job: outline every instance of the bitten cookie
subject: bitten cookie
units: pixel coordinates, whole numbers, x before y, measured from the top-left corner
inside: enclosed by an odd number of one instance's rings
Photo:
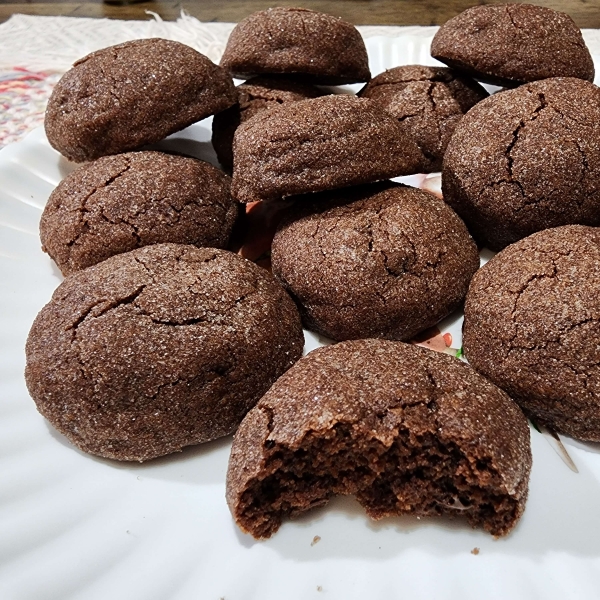
[[[473,278],[466,300],[463,343],[465,354],[474,368],[509,393],[534,420],[555,430],[581,440],[600,441],[600,271],[600,229],[581,226],[566,226],[539,232],[508,247],[487,263]]]
[[[392,115],[397,118],[402,128],[418,145],[426,159],[423,168],[423,172],[441,171],[443,156],[454,129],[464,114],[478,102],[488,96],[487,91],[473,80],[447,68],[408,65],[390,69],[372,79],[359,93],[360,97],[371,99]]]
[[[309,200],[300,198],[280,225],[273,241],[271,257],[273,272],[297,301],[305,327],[336,340],[376,337],[408,340],[421,331],[434,325],[457,308],[466,294],[470,279],[480,265],[477,247],[460,219],[442,200],[421,190],[388,182],[320,194]]]
[[[97,51],[77,61],[55,86],[47,106],[45,121],[46,134],[51,145],[68,159],[77,162],[89,161],[104,155],[115,154],[138,148],[143,145],[153,143],[208,116],[224,110],[235,103],[237,98],[233,82],[228,73],[189,46],[169,40],[156,38],[131,41]]]
[[[220,163],[228,172],[233,170],[233,154],[232,145],[235,132],[239,125],[261,111],[279,106],[283,104],[321,96],[323,92],[316,87],[288,79],[277,77],[261,76],[247,81],[236,88],[238,95],[238,104],[218,114],[213,118],[212,127],[212,143]]]
[[[512,86],[531,81],[553,77],[576,77],[592,82],[594,78],[594,64],[579,29],[568,15],[545,7],[526,4],[500,4],[471,7],[445,23],[434,36],[431,46],[431,56],[455,68],[462,70],[479,79],[493,83]]]
[[[231,195],[243,203],[261,200],[277,200],[287,196],[325,190],[372,182],[397,176],[418,173],[423,164],[424,157],[415,142],[406,136],[397,120],[371,101],[347,95],[331,95],[287,104],[272,110],[261,112],[239,126],[234,137],[234,169]]]
[[[143,461],[232,433],[248,410],[256,403],[274,381],[300,357],[304,342],[299,316],[293,303],[267,271],[234,254],[225,251],[172,244],[157,244],[122,254],[67,277],[33,323],[26,345],[27,364],[25,373],[28,389],[40,412],[75,445],[87,452],[114,459]]]
[[[367,52],[361,35],[353,25],[337,17],[301,8],[286,8],[280,7],[254,13],[236,25],[230,35],[220,64],[235,76],[243,79],[262,74],[279,74],[300,76],[315,83],[333,85],[368,81],[370,77]]]
[[[464,220],[473,236],[482,244],[496,251],[539,230],[567,224],[600,225],[600,89],[589,82],[572,78],[554,78],[535,82],[491,96],[474,106],[460,121],[448,146],[443,163],[442,187],[444,198]]]
[[[353,494],[373,519],[405,514],[421,516],[448,515],[465,517],[472,526],[482,528],[494,535],[505,535],[512,529],[523,512],[527,496],[531,459],[529,429],[526,419],[508,395],[476,373],[471,367],[452,357],[402,343],[379,340],[360,340],[319,348],[300,360],[270,388],[254,409],[248,413],[235,435],[227,475],[226,497],[232,514],[241,529],[257,538],[270,537],[286,518],[327,503],[331,496]]]
[[[205,162],[192,158],[155,152],[134,152],[101,158],[78,169],[66,177],[52,193],[42,214],[40,225],[40,235],[43,248],[54,260],[64,275],[83,269],[115,255],[146,245],[167,242],[222,248],[227,245],[240,206],[230,197],[230,178],[221,171]]]

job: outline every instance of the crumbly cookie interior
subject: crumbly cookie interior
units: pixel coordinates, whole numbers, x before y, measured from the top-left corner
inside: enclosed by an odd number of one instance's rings
[[[463,516],[473,527],[481,527],[496,536],[504,535],[511,529],[518,515],[518,501],[503,491],[500,477],[488,460],[479,460],[466,456],[454,442],[444,443],[431,433],[415,436],[407,429],[400,429],[390,445],[386,445],[366,431],[358,431],[352,424],[338,423],[326,431],[309,431],[298,448],[293,449],[269,440],[265,442],[265,464],[260,477],[249,483],[238,504],[236,518],[241,527],[257,538],[269,538],[278,528],[285,517],[294,517],[312,508],[326,504],[333,495],[354,495],[370,517],[378,519],[388,516],[410,514],[420,516]]]

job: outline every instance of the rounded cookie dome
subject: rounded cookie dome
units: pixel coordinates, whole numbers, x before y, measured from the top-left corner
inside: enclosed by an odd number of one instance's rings
[[[461,119],[449,143],[444,159],[442,175],[442,189],[444,198],[463,219],[476,240],[494,250],[499,250],[509,244],[540,230],[567,224],[600,225],[600,88],[583,80],[571,78],[554,78],[535,82],[496,94],[478,103]]]
[[[233,140],[235,132],[239,125],[261,111],[277,107],[284,103],[295,102],[324,95],[320,89],[314,86],[289,79],[271,76],[260,76],[247,81],[236,88],[238,95],[238,104],[214,116],[212,124],[212,143],[220,163],[223,167],[229,171],[233,170]]]
[[[238,204],[230,196],[230,178],[220,170],[205,162],[193,158],[156,152],[133,152],[101,158],[82,166],[61,181],[48,200],[40,221],[40,235],[43,247],[65,275],[100,262],[114,255],[147,245],[167,242],[222,248],[227,245],[238,211]]]
[[[600,441],[600,299],[600,229],[574,225],[549,229],[532,235],[508,247],[494,257],[474,276],[466,298],[463,343],[465,355],[474,368],[507,392],[534,420],[559,432],[586,441]]]
[[[238,77],[246,79],[255,75],[266,74],[275,74],[299,76],[314,83],[333,85],[368,81],[370,77],[367,51],[361,35],[353,25],[337,17],[303,8],[276,7],[254,13],[236,25],[230,35],[220,64]]]
[[[55,86],[46,108],[45,129],[50,144],[68,159],[77,162],[89,161],[101,156],[134,150],[146,144],[155,143],[173,133],[233,105],[237,99],[233,81],[227,72],[190,47],[178,42],[157,38],[130,41],[94,52],[76,62]]]
[[[423,155],[414,141],[405,134],[397,120],[370,100],[347,95],[330,95],[286,104],[268,111],[263,111],[239,126],[234,137],[234,165],[232,193],[235,198],[245,203],[261,200],[279,200],[283,197],[356,185],[419,172],[423,162]]]
[[[376,76],[360,92],[358,96],[371,99],[396,118],[407,135],[413,139],[424,154],[423,172],[441,171],[443,155],[456,126],[464,114],[477,103],[488,96],[487,91],[473,80],[451,69],[440,67],[430,67],[418,65],[407,65],[390,69]]]
[[[299,316],[291,300],[267,271],[234,254],[221,250],[174,244],[157,244],[121,254],[67,277],[35,320],[26,343],[26,385],[40,412],[75,445],[87,452],[114,459],[143,461],[232,433],[244,416],[278,377],[301,356],[304,341]]]
[[[431,53],[434,58],[479,79],[510,86],[551,77],[576,77],[592,82],[594,78],[594,64],[579,29],[569,15],[546,7],[523,3],[516,4],[480,5],[469,8],[442,25],[432,40]]]
[[[457,308],[465,295],[471,278],[479,266],[478,251],[460,218],[439,198],[417,189],[388,182],[300,198],[279,227],[272,244],[272,270],[297,302],[306,327],[335,340],[375,337],[408,340],[421,331],[434,325]]]

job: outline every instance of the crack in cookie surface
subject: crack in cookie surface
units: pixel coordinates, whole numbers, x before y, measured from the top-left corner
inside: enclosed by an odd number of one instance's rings
[[[567,224],[599,225],[600,220],[600,91],[593,84],[572,78],[555,78],[529,84],[494,95],[475,106],[457,127],[445,157],[442,181],[443,196],[465,221],[471,232],[481,244],[497,250],[536,231]]]
[[[595,228],[580,226],[565,226],[540,232],[509,247],[492,259],[473,279],[465,304],[464,347],[465,355],[473,366],[508,392],[537,422],[577,438],[600,441],[600,354],[596,341],[600,333],[600,305],[597,292],[600,281],[600,238]]]
[[[294,305],[268,273],[246,260],[225,251],[170,244],[147,246],[113,258],[68,277],[36,319],[27,343],[27,384],[39,410],[58,429],[85,451],[120,460],[146,460],[231,433],[243,416],[273,382],[302,354],[303,338],[299,317]]]
[[[200,246],[223,247],[227,244],[237,213],[237,205],[229,194],[230,180],[225,174],[208,164],[192,158],[156,152],[136,152],[100,159],[77,170],[62,181],[49,198],[41,219],[40,232],[43,246],[65,274],[90,266],[113,255],[146,245],[160,242],[191,243]]]
[[[384,337],[390,339],[409,339],[418,332],[436,323],[456,307],[466,292],[469,279],[478,266],[476,247],[458,218],[439,199],[420,190],[385,183],[333,193],[325,193],[314,200],[310,197],[299,198],[278,229],[272,245],[272,270],[298,302],[306,326],[336,340],[366,337]]]

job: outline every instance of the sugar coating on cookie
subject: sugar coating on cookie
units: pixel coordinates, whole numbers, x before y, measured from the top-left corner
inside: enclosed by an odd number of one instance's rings
[[[456,126],[464,114],[478,102],[489,95],[484,88],[468,77],[462,76],[454,70],[442,67],[430,67],[418,65],[407,65],[390,69],[376,76],[360,91],[359,96],[373,100],[397,119],[408,136],[412,137],[425,156],[423,172],[441,171],[443,155]]]
[[[234,137],[234,164],[232,195],[238,200],[245,203],[260,200],[277,200],[287,196],[357,185],[419,172],[423,164],[423,155],[414,141],[406,136],[397,120],[371,101],[347,95],[331,95],[323,97],[285,104],[275,109],[261,112],[239,126]]]
[[[361,35],[353,25],[337,17],[303,8],[290,8],[278,7],[254,13],[236,25],[230,35],[220,64],[235,76],[246,79],[259,74],[279,74],[299,76],[314,83],[333,85],[368,81],[370,77],[367,51]]]
[[[300,357],[304,341],[299,316],[292,301],[267,271],[228,251],[175,244],[157,244],[121,254],[67,277],[35,320],[26,343],[26,383],[39,411],[76,446],[89,453],[117,460],[143,461],[232,433],[248,410],[257,402],[275,380]]]
[[[438,322],[457,308],[466,294],[470,279],[480,265],[478,251],[463,222],[441,199],[417,189],[387,182],[300,198],[280,225],[273,241],[271,257],[273,272],[295,299],[299,307],[305,327],[335,340],[375,337],[406,340]]]
[[[192,48],[178,42],[157,38],[130,41],[100,50],[77,61],[55,86],[47,106],[45,120],[46,134],[51,145],[68,159],[77,162],[89,161],[101,156],[129,151],[157,141],[211,115],[224,110],[236,102],[236,93],[232,79],[226,71]]]
[[[103,157],[81,167],[67,176],[50,195],[40,221],[40,235],[43,248],[54,260],[64,275],[90,266],[117,254],[147,245],[168,242],[220,248],[227,245],[238,211],[238,204],[230,196],[230,177],[208,163],[190,157],[145,151]]]
[[[276,382],[244,419],[235,435],[228,468],[226,495],[231,512],[240,529],[258,538],[270,537],[285,519],[326,503],[332,496],[353,494],[372,519],[405,514],[420,516],[448,515],[465,517],[473,527],[480,527],[495,535],[505,535],[515,526],[525,507],[531,463],[529,428],[525,417],[509,396],[457,359],[408,344],[379,340],[357,340],[319,348],[300,360]]]
[[[466,300],[463,341],[465,354],[471,364],[486,377],[507,391],[534,420],[559,432],[586,441],[600,441],[600,298],[600,231],[596,228],[573,225],[542,231],[511,245],[491,259],[473,278]]]
[[[455,68],[462,70],[475,77],[493,83],[512,86],[531,81],[553,77],[577,77],[592,82],[594,78],[594,66],[592,58],[579,29],[569,15],[546,7],[523,4],[498,4],[471,7],[443,24],[434,37],[431,46],[431,56]]]
[[[600,225],[600,88],[588,82],[573,78],[553,78],[531,83],[493,95],[477,104],[460,121],[448,146],[443,163],[442,188],[444,198],[465,221],[471,233],[481,244],[497,250],[537,231],[566,224]]]
[[[212,124],[212,143],[221,165],[230,172],[233,168],[233,140],[235,132],[238,126],[259,112],[273,108],[289,102],[295,102],[324,95],[323,91],[312,85],[281,77],[267,76],[259,76],[247,81],[236,88],[238,95],[238,104],[214,116]]]

